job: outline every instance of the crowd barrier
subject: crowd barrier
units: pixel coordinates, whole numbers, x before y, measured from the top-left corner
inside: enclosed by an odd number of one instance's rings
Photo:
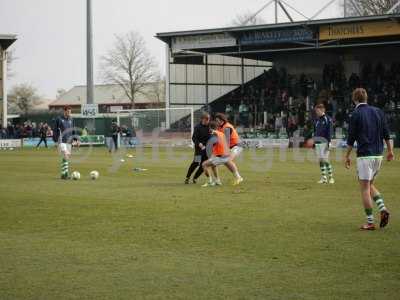
[[[15,148],[32,148],[37,146],[41,138],[24,138],[22,139],[0,139],[0,149]],[[102,146],[106,144],[106,139],[104,135],[89,135],[87,136],[83,136],[79,138],[80,142],[80,146]],[[47,138],[47,144],[49,148],[56,145],[51,137]],[[44,147],[44,143],[42,141],[41,147]]]

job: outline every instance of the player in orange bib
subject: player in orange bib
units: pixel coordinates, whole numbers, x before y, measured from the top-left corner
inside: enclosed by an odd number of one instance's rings
[[[208,181],[202,187],[206,187],[218,185],[222,185],[221,181],[218,174],[217,167],[219,165],[225,165],[231,172],[235,178],[234,185],[240,184],[243,180],[238,173],[235,165],[232,161],[230,155],[229,148],[226,139],[225,135],[221,131],[217,130],[218,124],[214,121],[210,123],[210,127],[211,137],[207,144],[207,151],[210,158],[202,164],[205,171],[205,175],[208,177]],[[213,171],[211,175],[210,169]]]
[[[229,147],[230,151],[230,159],[233,167],[233,171],[235,175],[235,180],[234,185],[240,184],[243,180],[238,171],[236,164],[234,162],[235,158],[239,156],[243,152],[243,148],[239,146],[240,138],[236,130],[233,125],[229,123],[227,118],[223,113],[219,113],[215,115],[215,119],[218,125],[218,131],[223,132],[226,137],[227,143]]]

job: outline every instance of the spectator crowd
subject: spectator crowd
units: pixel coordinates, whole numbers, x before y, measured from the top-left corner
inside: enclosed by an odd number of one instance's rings
[[[0,139],[10,139],[33,138],[41,138],[44,134],[48,137],[52,137],[53,133],[51,127],[47,123],[43,122],[37,124],[36,122],[26,121],[20,124],[12,124],[10,121],[5,129],[0,123]]]
[[[348,120],[353,108],[351,97],[352,91],[358,87],[364,87],[368,91],[370,104],[379,107],[385,111],[392,132],[398,132],[400,128],[400,63],[392,63],[388,68],[380,63],[376,65],[368,64],[363,66],[360,74],[353,73],[346,79],[343,65],[339,64],[325,65],[322,71],[321,80],[316,80],[304,74],[297,76],[289,75],[285,69],[272,68],[259,77],[220,99],[224,105],[225,112],[233,123],[246,129],[254,129],[282,136],[292,136],[296,133],[306,137],[312,133],[313,125],[313,106],[318,103],[324,103],[327,108],[327,112],[334,122],[335,131],[345,133],[348,127]],[[216,109],[221,110],[220,106]]]

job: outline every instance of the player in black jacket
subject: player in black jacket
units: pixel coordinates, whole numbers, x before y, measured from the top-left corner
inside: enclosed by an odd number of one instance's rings
[[[191,177],[193,173],[197,168],[197,170],[193,178],[193,183],[196,183],[197,179],[200,177],[203,172],[202,163],[208,159],[206,151],[206,146],[208,141],[210,137],[210,131],[209,129],[210,115],[206,112],[202,114],[200,123],[195,127],[192,139],[195,149],[194,159],[189,168],[185,180],[185,184],[189,184]]]

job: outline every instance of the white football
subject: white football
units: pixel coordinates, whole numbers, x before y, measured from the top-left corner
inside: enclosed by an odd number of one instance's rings
[[[77,171],[75,171],[71,174],[71,178],[74,180],[79,180],[81,178],[81,174]]]
[[[97,171],[92,171],[91,173],[90,171],[90,176],[92,180],[95,180],[99,178],[99,172]]]

